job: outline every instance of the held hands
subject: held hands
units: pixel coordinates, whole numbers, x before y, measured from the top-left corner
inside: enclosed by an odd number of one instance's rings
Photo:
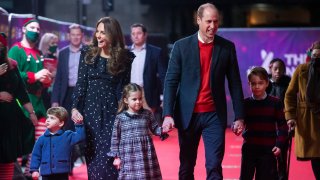
[[[116,168],[118,171],[120,168],[121,162],[120,158],[118,158],[116,157],[113,162],[113,164]]]
[[[32,179],[34,180],[38,180],[39,176],[39,172],[33,172],[32,175]]]
[[[281,152],[281,149],[277,147],[274,147],[272,150],[272,151],[275,156],[279,156]]]
[[[244,120],[243,119],[239,119],[237,120],[233,123],[233,124],[231,128],[234,134],[238,136],[243,132],[245,128],[244,124]]]
[[[166,133],[170,131],[170,130],[174,128],[174,121],[172,117],[165,117],[162,125],[162,131]]]
[[[83,117],[78,110],[74,108],[73,110],[72,108],[71,114],[72,112],[72,116],[71,117],[73,121],[77,124],[81,124],[83,121]]]
[[[36,73],[35,74],[35,79],[39,81],[44,84],[50,84],[52,80],[52,75],[49,70],[45,69],[43,69],[41,70]]]
[[[0,102],[11,102],[13,100],[13,96],[9,93],[5,91],[1,91],[0,94]]]

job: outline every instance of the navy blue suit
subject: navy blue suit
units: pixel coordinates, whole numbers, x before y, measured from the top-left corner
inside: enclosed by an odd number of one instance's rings
[[[146,44],[146,52],[145,63],[144,67],[143,78],[145,97],[147,103],[150,108],[155,108],[157,109],[160,105],[161,104],[160,97],[161,92],[162,94],[164,80],[167,68],[167,62],[164,57],[163,59],[161,48],[148,44]]]
[[[59,53],[57,69],[57,71],[53,88],[51,99],[51,103],[57,102],[61,106],[62,106],[64,99],[65,99],[68,87],[68,83],[69,79],[68,80],[69,74],[69,59],[70,51],[69,46],[65,46]]]
[[[225,130],[227,123],[227,111],[225,87],[225,79],[227,79],[228,84],[235,114],[235,119],[243,118],[243,96],[242,87],[234,43],[219,36],[215,35],[210,74],[210,86],[212,91],[212,95],[215,105],[216,112],[200,113],[193,112],[200,88],[201,82],[201,77],[200,56],[198,44],[198,33],[177,41],[173,47],[170,58],[164,85],[164,103],[163,116],[173,116],[179,133],[180,155],[180,166],[179,175],[180,179],[193,179],[193,172],[196,160],[197,150],[200,138],[202,136],[205,144],[207,177],[209,179],[222,179],[222,169],[221,164],[224,154]]]
[[[51,97],[51,103],[56,103],[60,104],[58,105],[63,107],[71,114],[72,99],[72,95],[74,88],[75,87],[69,87],[69,64],[70,50],[70,46],[66,46],[59,52],[57,70],[56,76]],[[74,123],[71,119],[71,115],[70,115],[64,127],[64,130],[74,130]],[[75,59],[79,61],[81,60],[79,59]]]

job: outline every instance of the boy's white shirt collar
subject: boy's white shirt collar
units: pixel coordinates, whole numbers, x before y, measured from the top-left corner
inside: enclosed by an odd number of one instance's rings
[[[255,100],[262,100],[266,99],[267,95],[266,91],[262,99],[256,99],[252,93],[252,98]]]

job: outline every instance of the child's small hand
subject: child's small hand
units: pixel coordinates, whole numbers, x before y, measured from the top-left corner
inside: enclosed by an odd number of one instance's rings
[[[276,157],[277,156],[280,155],[281,151],[281,149],[277,147],[274,147],[272,150],[272,151]]]
[[[238,136],[243,132],[245,128],[244,124],[244,120],[240,119],[238,120],[236,120],[233,124],[231,128],[234,134]]]
[[[113,164],[116,168],[117,169],[118,169],[119,171],[121,162],[120,158],[115,158],[113,162]]]
[[[82,124],[83,124],[83,119],[78,120],[75,124],[79,124],[77,125]]]
[[[34,180],[38,180],[39,176],[39,172],[36,172],[36,171],[32,173],[32,179]]]

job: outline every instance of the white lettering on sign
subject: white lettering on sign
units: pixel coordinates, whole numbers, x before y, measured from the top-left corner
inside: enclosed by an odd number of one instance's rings
[[[292,76],[296,68],[299,64],[304,64],[307,56],[307,54],[303,53],[285,53],[282,58],[280,57],[285,63],[286,65],[286,74],[290,76]],[[260,53],[262,61],[263,61],[261,66],[267,70],[270,74],[269,69],[269,65],[271,61],[271,60],[275,58],[273,52],[267,52],[266,50],[262,49]]]

